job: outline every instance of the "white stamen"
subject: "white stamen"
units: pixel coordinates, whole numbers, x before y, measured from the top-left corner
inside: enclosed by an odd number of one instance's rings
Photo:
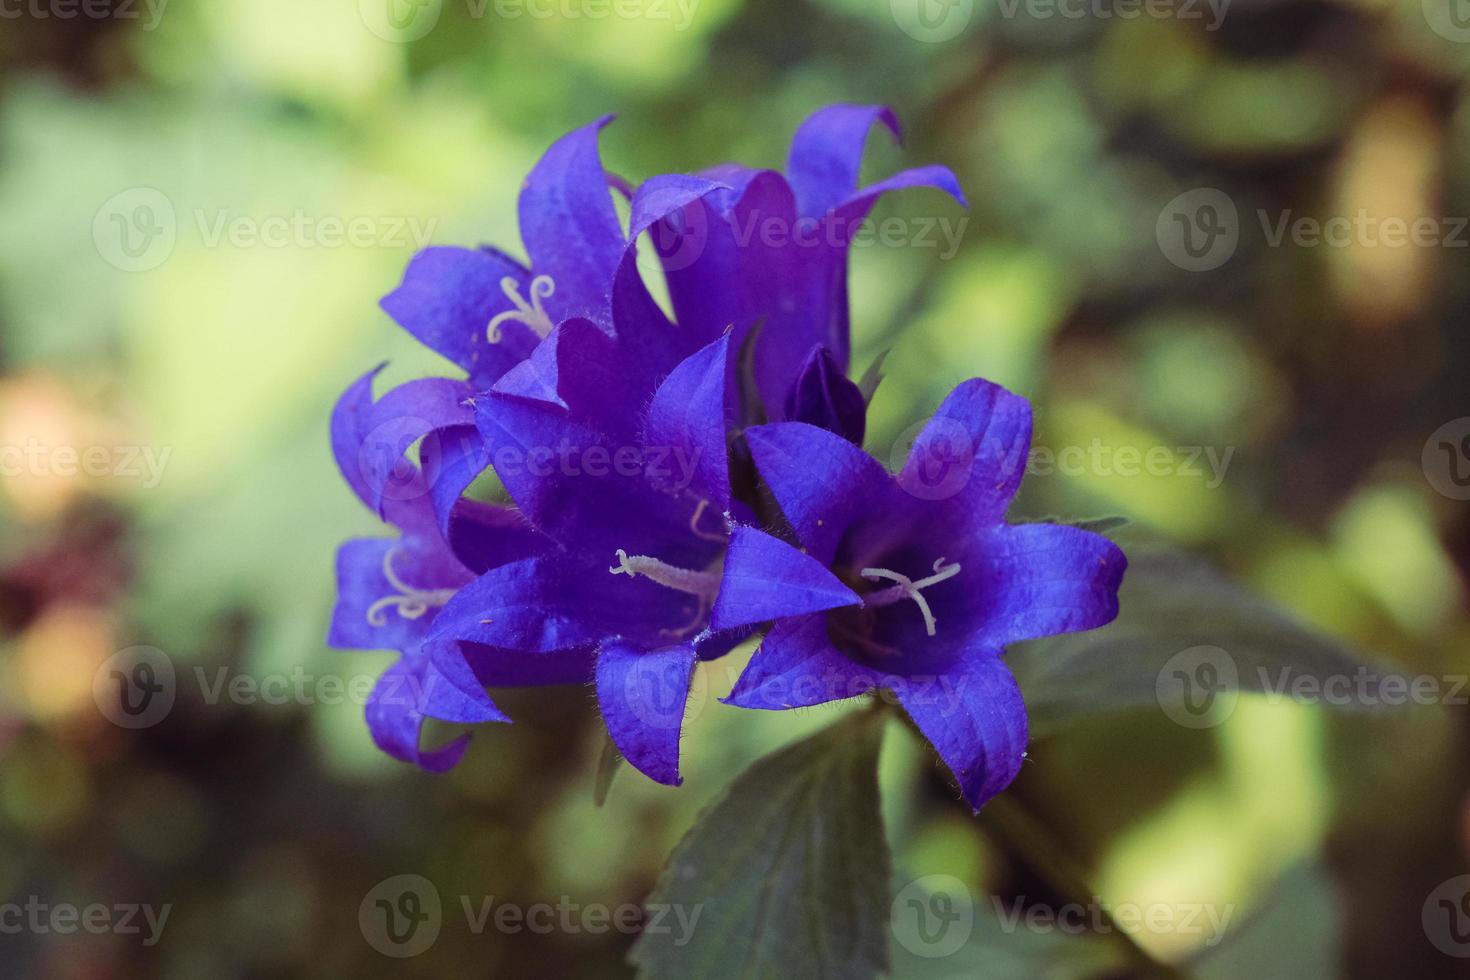
[[[631,577],[641,575],[663,586],[711,600],[718,590],[721,576],[718,572],[686,570],[647,556],[630,556],[622,549],[616,549],[619,565],[608,570],[613,574],[626,574]]]
[[[629,556],[624,549],[617,549],[618,565],[609,569],[613,575],[624,574],[634,577],[641,575],[663,586],[696,596],[700,601],[690,622],[678,628],[666,628],[659,630],[662,635],[680,637],[703,627],[707,613],[720,586],[721,571],[693,571],[670,565],[649,556]]]
[[[918,606],[924,619],[928,636],[936,635],[936,620],[921,590],[948,580],[958,574],[962,568],[959,564],[945,565],[945,560],[942,556],[933,564],[934,574],[916,582],[901,574],[884,568],[865,568],[859,574],[866,579],[895,581],[896,585],[864,597],[864,604],[871,607],[878,607],[911,598]]]
[[[541,275],[533,278],[529,285],[530,303],[521,296],[515,279],[507,276],[500,283],[502,290],[516,308],[498,314],[490,320],[487,329],[488,341],[494,345],[502,341],[502,323],[515,322],[525,325],[543,339],[549,334],[554,326],[543,305],[543,300],[553,295],[555,291],[555,285],[551,276]]]
[[[727,541],[729,536],[727,531],[722,530],[717,532],[703,530],[698,526],[705,512],[710,506],[710,501],[706,499],[701,499],[690,521],[690,530],[697,536],[704,539],[723,543]]]
[[[376,601],[367,609],[366,618],[370,625],[380,627],[387,625],[386,609],[395,608],[404,620],[416,620],[422,618],[432,608],[440,607],[448,603],[456,593],[456,589],[423,590],[405,584],[392,569],[392,558],[402,549],[392,548],[385,554],[382,569],[384,576],[400,594],[387,596]]]

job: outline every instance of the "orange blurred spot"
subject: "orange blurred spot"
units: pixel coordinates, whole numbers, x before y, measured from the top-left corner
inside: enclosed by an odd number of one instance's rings
[[[75,603],[59,603],[48,608],[18,639],[15,664],[20,698],[25,714],[39,722],[56,722],[97,714],[92,695],[93,676],[115,647],[112,617],[100,609]]]

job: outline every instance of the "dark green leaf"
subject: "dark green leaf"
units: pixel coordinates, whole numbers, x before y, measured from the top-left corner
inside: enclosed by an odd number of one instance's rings
[[[1197,558],[1164,547],[1131,548],[1118,620],[1102,629],[1016,645],[1008,658],[1026,697],[1033,735],[1077,719],[1129,708],[1151,707],[1190,727],[1204,728],[1222,722],[1242,692],[1310,700],[1345,708],[1369,709],[1378,706],[1373,700],[1350,696],[1365,675],[1374,683],[1395,674],[1364,660],[1341,643],[1299,623],[1277,607],[1255,595]],[[1350,693],[1348,697],[1322,696],[1324,681]],[[1203,705],[1210,713],[1195,718],[1191,713]]]
[[[890,864],[880,813],[876,768],[884,721],[881,714],[867,710],[840,721],[814,736],[759,760],[726,789],[675,849],[649,903],[651,917],[661,905],[673,908],[667,919],[694,922],[686,937],[677,930],[658,932],[646,929],[629,957],[647,980],[725,980],[773,977],[865,980],[887,972]]]
[[[1102,935],[1029,927],[1021,906],[990,896],[977,896],[969,887],[950,875],[931,875],[900,886],[893,908],[893,980],[988,980],[1086,980],[1120,975],[1129,958],[1117,943]]]

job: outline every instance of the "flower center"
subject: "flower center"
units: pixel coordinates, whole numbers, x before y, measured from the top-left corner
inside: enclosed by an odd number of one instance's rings
[[[543,301],[555,293],[554,279],[546,275],[538,275],[529,282],[530,303],[521,296],[515,279],[507,276],[500,281],[501,289],[515,308],[501,313],[491,319],[487,327],[487,335],[490,343],[497,344],[503,340],[502,325],[508,322],[522,323],[543,339],[551,332],[554,326],[543,305]]]
[[[421,590],[404,583],[393,570],[392,563],[394,557],[401,549],[393,548],[385,553],[382,569],[384,576],[398,593],[381,598],[372,604],[366,612],[366,620],[375,628],[387,625],[386,611],[390,608],[396,608],[399,616],[406,620],[416,620],[422,618],[432,608],[440,607],[448,603],[456,593],[456,589]]]
[[[871,581],[885,580],[896,582],[893,586],[864,596],[864,606],[875,608],[910,599],[916,603],[924,619],[927,635],[936,636],[936,620],[928,603],[921,590],[948,580],[962,571],[960,564],[946,565],[942,556],[933,565],[934,574],[917,581],[894,571],[882,568],[865,568],[860,571],[860,576]]]

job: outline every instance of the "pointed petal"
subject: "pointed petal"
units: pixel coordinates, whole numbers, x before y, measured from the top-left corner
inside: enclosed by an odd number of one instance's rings
[[[492,394],[476,399],[478,425],[491,450],[493,464],[509,494],[534,527],[564,547],[612,563],[617,550],[654,557],[686,569],[704,569],[716,558],[720,544],[690,532],[698,501],[687,495],[675,498],[653,487],[646,471],[661,461],[644,457],[641,444],[620,442],[552,407]]]
[[[673,300],[675,311],[681,318],[677,329],[647,291],[638,262],[638,242],[645,232],[666,268],[684,268],[700,259],[709,242],[710,214],[702,199],[725,189],[719,183],[687,175],[665,175],[652,178],[639,188],[632,201],[628,243],[614,280],[613,305],[617,336],[635,360],[649,369],[651,378],[663,377],[688,355],[716,340],[729,323],[682,316],[678,299]],[[706,288],[716,289],[715,280],[706,279]]]
[[[962,206],[968,205],[957,178],[949,168],[941,165],[928,165],[903,171],[884,180],[864,188],[843,200],[835,206],[825,220],[833,230],[828,239],[844,247],[851,242],[861,223],[881,196],[891,191],[919,187],[938,189],[949,195]]]
[[[421,596],[443,590],[453,590],[467,583],[472,577],[444,549],[429,547],[414,538],[351,539],[340,548],[337,557],[338,598],[329,630],[328,645],[344,649],[392,649],[413,652],[429,630],[438,607],[429,602],[415,602],[413,595],[404,593],[390,580],[385,569],[390,569],[397,579]]]
[[[487,327],[492,318],[515,307],[502,286],[508,278],[522,297],[526,297],[530,274],[524,266],[497,250],[432,247],[419,252],[410,262],[400,286],[383,298],[380,305],[395,321],[418,340],[466,370],[475,388],[487,387],[503,373],[526,356],[539,340],[533,331],[521,324],[507,324],[500,343],[489,343]]]
[[[884,675],[854,661],[833,647],[828,637],[824,615],[812,615],[780,620],[771,630],[724,702],[743,708],[778,710],[809,706],[856,697],[883,685]]]
[[[643,441],[647,459],[655,455],[666,463],[648,474],[655,484],[672,493],[690,492],[711,504],[722,515],[729,507],[730,493],[725,396],[729,343],[729,335],[725,335],[679,364],[654,394]]]
[[[631,203],[630,226],[630,239],[635,239],[658,223],[681,211],[694,202],[712,195],[731,192],[732,188],[726,183],[701,176],[681,174],[668,174],[653,177],[640,186]]]
[[[918,436],[898,480],[899,486],[917,499],[953,501],[950,508],[959,523],[956,529],[994,524],[1002,518],[1024,475],[1031,438],[1032,420],[1030,404],[1025,399],[983,379],[973,379],[956,386]]]
[[[1015,526],[1001,525],[977,539],[964,559],[962,576],[966,587],[941,596],[936,590],[933,602],[941,634],[952,628],[997,650],[1009,643],[1096,628],[1111,622],[1118,613],[1118,591],[1127,566],[1126,556],[1113,542],[1098,534],[1065,525],[1035,524]]]
[[[860,448],[863,444],[866,428],[867,401],[859,387],[847,378],[829,350],[821,346],[813,348],[787,399],[784,420],[803,422],[825,429],[841,436]]]
[[[679,741],[695,663],[695,650],[689,643],[649,650],[618,639],[602,643],[596,665],[596,688],[599,705],[613,741],[630,764],[657,782],[675,787],[683,782],[679,772]]]
[[[442,660],[424,657],[423,674],[423,699],[420,709],[425,716],[448,722],[472,724],[486,722],[510,722],[509,718],[494,704],[475,675],[463,659],[442,658]]]
[[[813,559],[829,565],[847,529],[872,514],[885,514],[887,502],[894,496],[892,478],[878,462],[843,437],[804,423],[791,422],[747,428],[745,435],[761,477],[770,488],[797,537]]]
[[[426,472],[406,458],[405,453],[415,443],[439,430],[474,425],[473,411],[467,401],[473,390],[466,383],[444,378],[425,378],[408,382],[391,390],[376,402],[366,416],[366,428],[356,452],[356,465],[368,492],[370,504],[382,517],[388,501],[408,501],[423,498],[426,505],[437,474]]]
[[[519,220],[522,237],[536,275],[551,275],[556,291],[546,304],[554,323],[576,315],[610,327],[612,279],[625,249],[625,242],[598,151],[598,134],[613,118],[609,115],[572,132],[553,143],[525,180],[519,200]]]
[[[1012,783],[1023,764],[1028,738],[1026,709],[1017,683],[996,651],[974,650],[935,683],[913,682],[893,686],[903,707],[954,774],[966,800],[977,813],[984,804]]]
[[[732,533],[725,561],[720,589],[713,608],[711,623],[712,629],[725,630],[795,616],[860,604],[860,597],[817,560],[769,534],[749,527],[737,527]]]
[[[662,629],[676,627],[693,619],[698,607],[696,598],[658,585],[645,578],[611,574],[607,565],[588,565],[561,555],[529,559],[494,568],[462,588],[437,616],[429,638],[434,641],[454,640],[535,653],[546,653],[599,643],[606,637],[619,635],[638,640],[657,639]]]
[[[367,434],[371,430],[370,415],[373,403],[373,384],[377,375],[387,366],[385,362],[360,377],[347,388],[334,406],[330,423],[330,439],[334,458],[342,475],[357,496],[370,508],[376,509],[372,501],[374,496],[359,460],[359,452]]]
[[[901,128],[895,115],[889,107],[840,104],[826,107],[812,114],[799,128],[794,136],[788,157],[787,174],[805,216],[820,217],[853,193],[857,187],[865,143],[872,128],[881,122],[896,138],[901,139]]]
[[[631,441],[637,435],[639,411],[646,405],[655,388],[655,376],[625,345],[588,320],[575,317],[560,324],[525,362],[506,374],[493,390],[496,394],[559,408],[574,420],[622,440]]]
[[[421,663],[405,658],[393,665],[380,678],[365,704],[365,715],[370,733],[378,747],[392,757],[431,772],[444,772],[454,767],[463,755],[470,737],[463,735],[441,748],[426,751],[419,748],[424,716],[419,709],[423,690]]]
[[[474,425],[461,425],[433,430],[423,439],[419,449],[420,470],[430,482],[429,497],[441,535],[448,539],[455,510],[465,491],[489,465],[489,453]]]

